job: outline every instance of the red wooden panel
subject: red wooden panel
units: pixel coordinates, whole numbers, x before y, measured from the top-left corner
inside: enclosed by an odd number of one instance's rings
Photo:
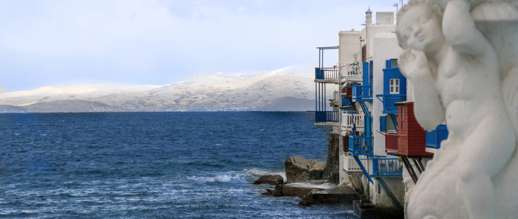
[[[412,102],[406,102],[404,103],[398,103],[398,136],[397,140],[398,146],[398,151],[400,155],[413,156],[430,156],[430,154],[426,152],[425,134],[425,130],[419,125],[414,115],[414,107]]]

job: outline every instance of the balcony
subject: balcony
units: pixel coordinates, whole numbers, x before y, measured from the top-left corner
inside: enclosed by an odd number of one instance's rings
[[[339,122],[339,116],[338,111],[316,111],[315,114],[315,123],[319,124],[319,123],[323,125],[328,124],[334,124]]]
[[[357,62],[349,65],[341,66],[341,70],[342,78],[345,82],[359,82],[363,81],[363,76],[360,68],[360,64]]]
[[[449,134],[448,130],[446,125],[440,125],[435,129],[426,133],[426,147],[429,148],[435,149],[439,149],[441,146],[442,141],[447,139]]]
[[[339,68],[335,66],[333,67],[316,67],[315,70],[315,82],[328,83],[340,84],[339,72]]]
[[[354,135],[354,134],[349,136],[348,144],[349,146],[349,151],[355,156],[359,156],[363,155],[366,156],[370,156],[373,154],[373,150],[372,145],[367,141],[372,141],[372,138],[367,138],[367,140],[364,136]]]
[[[424,129],[419,125],[415,117],[414,112],[414,106],[413,102],[405,102],[396,104],[398,110],[397,117],[397,125],[398,123],[397,132],[397,153],[393,153],[398,155],[412,157],[429,157],[433,155],[427,152],[426,151],[425,143],[426,137],[426,133]]]
[[[401,177],[402,175],[402,168],[403,166],[399,159],[395,157],[377,157],[372,159],[373,164],[372,167],[372,172],[371,176],[376,177]]]
[[[347,133],[353,133],[358,132],[363,133],[364,131],[364,116],[363,114],[347,112],[343,112],[345,113],[342,113],[342,122],[341,126],[343,131]]]
[[[352,100],[356,102],[359,101],[371,101],[372,99],[372,89],[371,87],[367,85],[357,84],[353,84],[352,87]]]

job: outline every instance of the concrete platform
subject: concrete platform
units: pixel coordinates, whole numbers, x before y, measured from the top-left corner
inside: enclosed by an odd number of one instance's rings
[[[345,186],[337,186],[333,188],[329,189],[321,190],[315,190],[310,192],[304,197],[300,203],[303,206],[308,206],[314,204],[323,204],[346,203],[351,203],[355,200],[358,200],[360,197],[351,187],[343,185]]]
[[[352,203],[353,200],[359,199],[359,194],[353,190],[350,186],[344,185],[338,186],[323,180],[317,181],[312,181],[301,183],[292,183],[277,185],[274,191],[270,191],[267,193],[277,196],[294,196],[298,197],[302,199],[300,205],[304,206],[308,206],[314,204],[325,204],[348,203]]]
[[[282,191],[282,195],[285,196],[296,196],[302,198],[303,198],[308,194],[311,192],[315,191],[321,191],[335,189],[336,185],[329,183],[325,181],[308,181],[310,182],[298,183],[291,183],[285,184],[278,186],[282,188],[278,188],[277,186],[276,190],[281,189]]]

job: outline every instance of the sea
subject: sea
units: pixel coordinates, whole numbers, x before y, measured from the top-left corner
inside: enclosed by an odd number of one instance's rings
[[[260,174],[282,172],[284,161],[291,155],[301,155],[308,158],[325,160],[327,151],[325,130],[313,127],[313,114],[304,112],[172,112],[168,113],[66,113],[44,114],[0,114],[0,218],[345,218],[353,214],[348,205],[317,205],[309,207],[299,207],[297,197],[273,197],[261,195],[266,187],[253,185],[253,180]]]

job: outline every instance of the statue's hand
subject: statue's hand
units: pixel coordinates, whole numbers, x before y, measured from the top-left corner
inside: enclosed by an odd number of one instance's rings
[[[416,78],[417,77],[421,77],[427,74],[429,74],[429,68],[426,56],[425,56],[424,52],[420,51],[412,50],[406,50],[400,57],[400,62],[399,66],[401,71],[404,76],[410,79]]]

